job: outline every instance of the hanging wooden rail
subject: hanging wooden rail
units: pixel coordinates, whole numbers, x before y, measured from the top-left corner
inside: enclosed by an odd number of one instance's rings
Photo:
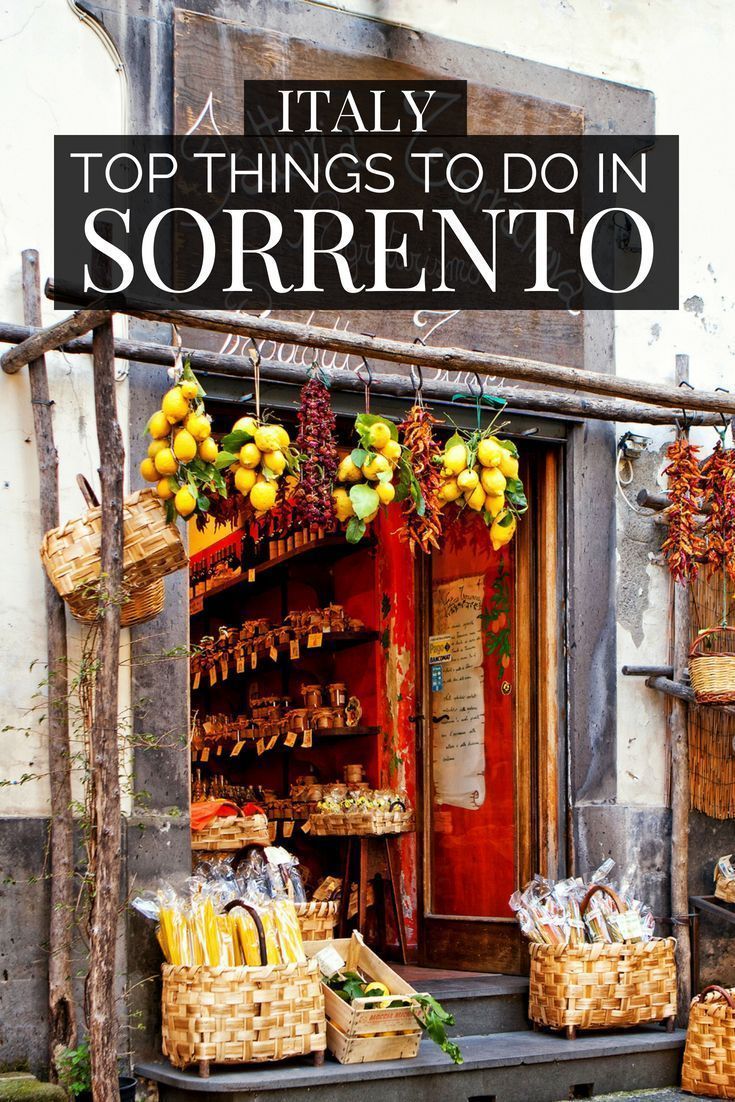
[[[37,360],[48,351],[54,350],[71,338],[89,332],[107,321],[110,315],[108,310],[81,310],[72,314],[49,327],[36,330],[34,334],[0,356],[0,365],[7,374],[15,374],[25,365]]]
[[[143,319],[253,338],[261,338],[362,356],[377,360],[410,364],[447,371],[487,374],[575,390],[582,390],[671,408],[735,414],[735,394],[690,390],[683,391],[674,385],[649,383],[591,371],[502,355],[453,347],[423,346],[385,338],[334,330],[281,319],[224,311],[155,310],[140,308],[133,304],[119,308],[118,312]],[[55,285],[50,279],[46,285],[46,294],[52,299],[56,297]]]
[[[494,391],[507,399],[509,409],[555,414],[561,417],[655,424],[672,424],[680,411],[605,398],[547,390],[528,390],[514,387],[503,391]],[[190,360],[193,369],[252,381],[253,367],[251,357],[184,347],[183,355]],[[115,356],[120,359],[168,367],[174,365],[176,352],[171,346],[149,342],[115,338]],[[374,392],[412,399],[415,386],[408,374],[375,373],[373,383]],[[304,378],[303,368],[289,364],[263,360],[260,373],[264,380],[301,386]],[[425,378],[422,393],[427,400],[450,402],[457,391],[457,383]],[[334,391],[362,393],[364,385],[354,371],[326,370]],[[0,322],[0,342],[20,342],[41,331],[32,327]],[[88,335],[66,341],[59,349],[65,353],[88,354],[92,351],[92,337]],[[720,415],[713,413],[695,413],[689,418],[697,425],[720,425]]]

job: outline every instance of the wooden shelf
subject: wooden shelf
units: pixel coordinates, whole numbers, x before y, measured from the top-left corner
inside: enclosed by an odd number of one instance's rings
[[[316,746],[319,742],[327,740],[353,738],[379,735],[382,729],[377,726],[359,726],[342,728],[312,729],[312,747],[304,748],[301,744],[302,732],[298,733],[299,737],[294,747],[288,747],[283,744],[283,739],[279,736],[279,743],[266,754],[285,753],[290,753],[304,749],[308,750]],[[221,755],[212,754],[206,762],[192,761],[193,767],[207,766],[214,767],[226,763],[236,762],[246,756],[256,755],[256,740],[248,740],[239,755],[234,760],[228,752],[223,751]]]
[[[238,586],[242,586],[245,593],[260,581],[276,581],[279,573],[296,561],[307,563],[311,561],[323,563],[325,558],[329,561],[349,555],[374,545],[372,541],[363,540],[358,544],[349,544],[342,533],[305,544],[273,559],[266,560],[236,576],[215,583],[202,594],[190,599],[190,604],[195,606],[192,616],[201,615],[206,609],[208,603],[220,595]],[[197,609],[195,604],[202,600],[202,609]]]

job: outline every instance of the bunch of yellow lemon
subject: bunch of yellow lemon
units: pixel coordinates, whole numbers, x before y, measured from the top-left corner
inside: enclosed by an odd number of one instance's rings
[[[363,534],[365,525],[371,523],[377,515],[380,505],[389,505],[394,499],[397,491],[393,482],[394,473],[402,454],[402,447],[398,441],[395,426],[381,418],[362,415],[356,419],[356,428],[360,436],[360,445],[342,458],[337,471],[336,479],[338,483],[333,492],[334,511],[339,522],[350,522],[353,517],[361,523],[359,527],[355,524],[352,529]]]
[[[438,494],[441,505],[453,502],[482,514],[490,530],[490,535],[495,551],[511,541],[516,529],[517,513],[526,508],[522,485],[518,480],[519,463],[514,446],[502,443],[494,436],[482,436],[478,441],[464,440],[456,433],[447,443],[443,455],[442,475],[444,480]]]
[[[196,482],[188,477],[188,466],[198,460],[197,482],[207,482],[220,451],[211,435],[211,421],[205,412],[201,398],[203,391],[187,365],[181,381],[169,389],[163,397],[160,409],[153,414],[147,425],[147,432],[152,438],[147,455],[140,465],[140,474],[148,482],[156,483],[156,491],[161,500],[167,502],[172,500],[177,513],[183,517],[189,516],[197,508]]]
[[[229,436],[223,439],[223,445],[232,455],[233,461],[230,466],[237,491],[245,497],[258,515],[265,514],[276,505],[279,480],[293,464],[293,457],[290,451],[291,441],[288,433],[282,425],[270,423],[261,423],[253,416],[244,416],[236,422]]]

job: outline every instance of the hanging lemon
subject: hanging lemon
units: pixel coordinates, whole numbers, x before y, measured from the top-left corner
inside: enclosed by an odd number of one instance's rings
[[[485,493],[492,495],[502,495],[505,491],[507,483],[505,477],[499,467],[488,467],[483,469],[481,476],[481,480]]]
[[[237,490],[244,495],[248,495],[255,484],[257,480],[257,475],[255,470],[249,469],[237,464],[235,471],[235,485]]]
[[[275,504],[277,491],[275,483],[271,482],[263,481],[255,484],[252,488],[249,495],[249,500],[254,509],[258,512],[265,512],[270,510]]]
[[[187,463],[194,459],[197,454],[197,443],[193,436],[185,429],[183,429],[176,434],[174,439],[173,450],[174,454],[179,461],[183,463]]]
[[[240,450],[239,455],[239,459],[242,466],[248,469],[254,469],[258,467],[261,461],[262,453],[255,443],[250,442],[244,445]]]
[[[154,462],[151,458],[146,458],[141,463],[139,469],[141,476],[145,481],[152,482],[158,481],[159,475]]]
[[[495,551],[499,550],[510,542],[516,530],[517,522],[515,516],[507,510],[502,513],[494,520],[490,530],[490,535],[493,547]]]
[[[159,497],[164,501],[169,500],[174,497],[175,493],[170,481],[168,478],[161,478],[156,485],[156,491]]]
[[[184,419],[189,412],[189,402],[184,396],[180,387],[176,386],[169,390],[164,396],[161,405],[161,409],[170,424],[178,423]]]
[[[281,449],[264,454],[263,459],[263,466],[277,475],[280,476],[286,468],[286,459]]]
[[[337,480],[341,482],[355,483],[360,481],[362,477],[362,473],[360,469],[352,460],[351,455],[347,455],[340,462],[337,472]]]
[[[219,453],[219,450],[215,441],[209,435],[198,445],[198,457],[207,463],[214,463]]]
[[[246,416],[237,420],[234,425],[232,431],[235,432],[245,432],[253,438],[258,428],[258,422],[253,416]]]
[[[182,517],[187,517],[193,512],[196,506],[196,499],[190,489],[186,486],[179,489],[174,498],[174,502],[176,510]]]
[[[155,440],[164,438],[168,436],[170,432],[170,424],[166,415],[162,409],[153,414],[148,423],[148,432]]]
[[[156,456],[154,462],[155,468],[159,475],[166,476],[175,474],[178,467],[178,461],[174,453],[171,448],[167,447],[160,451]]]
[[[337,487],[333,492],[332,497],[334,504],[336,516],[340,522],[344,522],[354,515],[354,509],[349,495],[345,489],[341,487]]]
[[[390,426],[384,421],[377,421],[370,426],[368,432],[368,437],[370,446],[377,450],[384,448],[391,440],[391,435]]]
[[[457,443],[448,448],[445,452],[443,457],[444,467],[450,474],[457,475],[467,467],[468,463],[468,452],[465,443]]]

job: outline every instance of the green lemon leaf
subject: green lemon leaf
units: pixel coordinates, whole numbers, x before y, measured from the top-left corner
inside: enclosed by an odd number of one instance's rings
[[[346,530],[346,537],[347,541],[353,544],[358,543],[366,531],[366,525],[364,521],[356,516],[352,516],[348,522]]]
[[[243,430],[236,430],[223,437],[221,443],[222,448],[229,452],[238,452],[244,445],[253,439],[251,435]]]
[[[356,448],[351,453],[350,457],[354,465],[361,468],[368,458],[368,451],[362,448]]]
[[[497,443],[503,448],[509,452],[513,456],[517,458],[519,454],[516,445],[512,441],[508,440],[503,440],[497,439]]]
[[[508,478],[506,485],[506,491],[508,494],[515,493],[523,494],[524,490],[523,484],[521,480],[516,478]]]
[[[373,513],[380,505],[380,500],[376,490],[366,484],[360,483],[352,486],[349,492],[349,496],[357,518],[361,520]]]
[[[446,442],[444,449],[445,453],[452,447],[458,444],[462,444],[466,443],[463,437],[456,431]]]
[[[238,461],[238,456],[232,452],[225,450],[219,452],[215,461],[215,467],[218,471],[228,467],[232,464]]]
[[[514,519],[513,515],[510,511],[506,511],[497,521],[499,527],[507,527],[512,524]]]

